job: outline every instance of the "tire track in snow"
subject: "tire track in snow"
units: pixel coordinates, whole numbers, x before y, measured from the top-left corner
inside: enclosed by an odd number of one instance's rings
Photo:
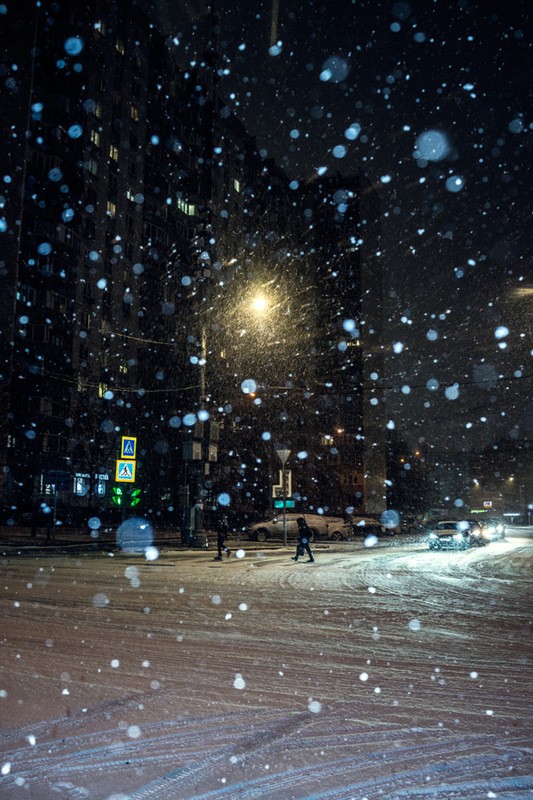
[[[314,566],[286,565],[277,558],[255,571],[230,562],[211,580],[207,568],[195,563],[187,582],[171,574],[171,584],[158,573],[143,573],[138,598],[128,586],[113,618],[113,610],[82,614],[94,649],[82,655],[86,674],[115,653],[124,661],[111,689],[117,693],[132,685],[135,664],[143,657],[153,661],[148,678],[160,678],[161,689],[91,706],[85,714],[75,710],[70,718],[49,714],[50,719],[10,731],[2,746],[5,757],[13,760],[13,775],[1,778],[0,790],[5,800],[17,800],[23,795],[48,800],[60,792],[105,799],[118,790],[131,796],[159,785],[161,792],[146,796],[174,800],[212,798],[338,800],[417,797],[462,800],[485,800],[489,790],[515,800],[531,796],[530,685],[524,678],[528,613],[522,555],[516,553],[513,584],[500,583],[494,598],[503,605],[492,613],[491,593],[480,583],[490,571],[490,548],[441,558],[397,550],[353,555],[325,554]],[[63,588],[57,603],[53,584],[38,591],[48,608],[26,631],[34,642],[48,619],[55,631],[70,621]],[[31,699],[31,674],[49,668],[28,650],[9,670]],[[185,582],[187,606],[167,603],[179,582]],[[186,643],[177,647],[172,636],[178,613],[183,618]],[[230,688],[236,668],[246,676],[246,691],[235,695]],[[310,695],[321,700],[322,713],[313,715],[303,711]],[[62,669],[64,653],[76,660],[77,635],[72,635],[59,662]],[[62,586],[74,577],[81,585],[82,575],[66,562]],[[38,730],[42,737],[33,748],[20,739]],[[141,737],[129,739],[125,726],[140,724]],[[407,623],[415,615],[423,621],[420,631],[408,630]],[[89,596],[105,577],[100,575],[85,587]],[[9,620],[11,637],[21,622],[13,614]],[[239,616],[235,608],[245,599],[250,610]],[[196,678],[188,680],[172,673],[182,668]],[[358,679],[363,668],[370,674],[366,685]],[[144,605],[154,609],[138,623]],[[379,625],[379,638],[372,639],[372,624]],[[215,607],[210,598],[215,592],[223,598]],[[494,564],[498,577],[507,572],[502,565]],[[15,785],[16,777],[27,781],[25,788]],[[233,619],[224,622],[226,610],[232,609]],[[473,668],[480,673],[474,681],[468,676]],[[374,695],[374,685],[381,685],[381,695]],[[72,670],[83,667],[73,659]],[[42,688],[35,679],[33,693]],[[284,729],[285,719],[296,725]]]

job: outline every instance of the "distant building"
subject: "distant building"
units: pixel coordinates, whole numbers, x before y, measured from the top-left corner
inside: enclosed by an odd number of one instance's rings
[[[471,477],[470,500],[471,507],[479,512],[498,515],[504,515],[512,522],[520,524],[531,524],[533,520],[533,442],[527,435],[522,438],[501,439],[471,458]]]
[[[352,506],[358,512],[379,513],[386,509],[385,487],[386,469],[386,424],[382,393],[384,361],[383,354],[383,294],[380,255],[380,198],[364,176],[351,177],[329,176],[317,179],[306,186],[303,207],[307,225],[306,246],[311,256],[312,276],[317,292],[315,377],[317,386],[318,412],[317,420],[322,445],[320,458],[330,479],[327,483],[329,493],[335,492],[337,510]]]

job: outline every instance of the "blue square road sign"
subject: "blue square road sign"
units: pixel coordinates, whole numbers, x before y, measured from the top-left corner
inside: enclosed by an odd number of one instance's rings
[[[130,436],[123,436],[121,444],[121,452],[120,457],[123,459],[136,459],[136,454],[137,438]]]
[[[122,460],[120,459],[116,461],[115,480],[117,482],[128,482],[133,483],[135,482],[136,462],[131,460]]]

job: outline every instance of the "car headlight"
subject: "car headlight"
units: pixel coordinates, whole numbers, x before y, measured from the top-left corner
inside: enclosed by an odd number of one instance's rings
[[[432,539],[437,539],[438,537],[436,533],[432,532],[429,534],[429,538]]]
[[[456,540],[462,540],[463,538],[463,534],[461,533],[457,533],[452,537]]]
[[[496,532],[497,532],[498,529],[494,526],[488,526],[486,530],[487,530],[487,533],[492,534]]]

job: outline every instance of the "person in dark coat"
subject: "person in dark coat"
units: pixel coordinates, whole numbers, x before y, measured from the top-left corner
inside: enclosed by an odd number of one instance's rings
[[[307,563],[311,563],[315,561],[310,546],[309,541],[311,537],[311,531],[304,517],[300,517],[297,519],[298,531],[298,543],[295,555],[290,558],[295,561],[306,552],[308,556]]]
[[[222,550],[224,550],[229,559],[231,552],[225,543],[229,532],[229,523],[226,515],[222,515],[218,520],[216,529],[217,537],[217,547],[218,553],[214,560],[222,560]]]

